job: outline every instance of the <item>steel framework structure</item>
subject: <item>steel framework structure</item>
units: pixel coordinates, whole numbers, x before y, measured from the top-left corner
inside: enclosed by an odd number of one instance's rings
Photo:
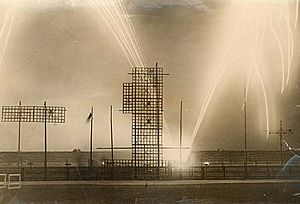
[[[133,166],[136,168],[137,175],[140,168],[142,172],[153,173],[159,175],[159,170],[162,163],[162,140],[163,118],[163,75],[164,77],[163,68],[157,67],[133,67],[131,75],[132,77],[132,83],[123,83],[123,113],[128,114],[132,114],[132,156]]]
[[[20,162],[21,142],[21,122],[40,122],[44,123],[44,149],[45,147],[44,154],[44,179],[47,180],[47,123],[65,123],[65,115],[66,109],[65,107],[51,106],[47,106],[46,100],[44,103],[44,106],[22,106],[20,101],[18,106],[2,106],[2,122],[18,122],[19,124],[18,150],[18,167],[20,166]]]

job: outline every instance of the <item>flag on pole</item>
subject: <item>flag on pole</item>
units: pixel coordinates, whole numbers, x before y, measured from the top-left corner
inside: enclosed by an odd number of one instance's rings
[[[87,121],[88,123],[93,117],[93,106],[91,110],[91,111],[88,116]]]

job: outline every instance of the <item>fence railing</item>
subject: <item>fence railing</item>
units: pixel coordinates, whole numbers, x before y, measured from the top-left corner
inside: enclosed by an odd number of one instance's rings
[[[102,166],[88,167],[67,166],[65,167],[49,167],[47,171],[47,180],[105,180],[116,179],[120,180],[141,179],[158,179],[155,175],[159,175],[159,180],[160,179],[218,179],[261,179],[284,178],[296,178],[300,179],[300,165],[293,165],[285,166],[284,171],[281,165],[249,165],[246,167],[243,165],[224,165],[214,166],[204,165],[184,166],[182,167],[169,165],[161,166],[159,169],[159,174],[157,167],[134,167],[130,165],[117,165],[113,167],[108,165],[108,163]],[[23,181],[31,181],[44,180],[44,167],[23,167],[21,168],[0,168],[0,174],[20,174]]]

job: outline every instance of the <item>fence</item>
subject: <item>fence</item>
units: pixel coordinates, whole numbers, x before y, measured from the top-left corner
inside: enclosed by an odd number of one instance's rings
[[[282,166],[278,165],[248,165],[246,170],[245,165],[240,165],[202,166],[197,166],[175,167],[170,164],[160,167],[159,178],[163,180],[182,179],[261,179],[284,178],[296,178],[300,179],[300,165],[295,165],[285,166],[285,171],[280,173]],[[109,180],[113,179],[120,180],[143,179],[158,179],[148,175],[153,175],[153,172],[149,172],[152,168],[135,167],[131,165],[127,166],[116,166],[112,167],[107,164],[106,165],[94,167],[90,168],[91,167],[49,167],[47,173],[47,180]],[[19,169],[15,168],[0,168],[0,174],[13,174],[20,173],[23,181],[36,181],[44,179],[44,168],[40,167],[31,167],[33,168],[23,167]],[[137,168],[140,173],[138,177],[133,176]]]

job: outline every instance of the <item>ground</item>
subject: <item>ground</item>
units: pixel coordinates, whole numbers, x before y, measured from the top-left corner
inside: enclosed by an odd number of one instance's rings
[[[21,189],[10,190],[2,189],[0,199],[1,203],[300,203],[300,198],[292,194],[300,192],[299,188],[300,184],[299,180],[213,180],[194,180],[190,181],[184,180],[178,181],[73,181],[23,182]]]

